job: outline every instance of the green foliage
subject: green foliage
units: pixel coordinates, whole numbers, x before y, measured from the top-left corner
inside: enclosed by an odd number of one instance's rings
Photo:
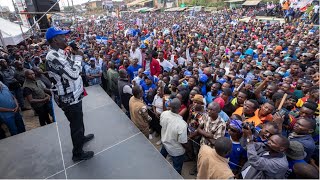
[[[219,0],[218,1],[208,0],[191,0],[190,2],[186,3],[185,2],[186,7],[195,6],[213,7],[223,7],[227,5],[227,3],[226,3],[222,0],[223,1]]]
[[[71,12],[73,11],[73,6],[67,6],[69,7],[64,7],[64,11]]]

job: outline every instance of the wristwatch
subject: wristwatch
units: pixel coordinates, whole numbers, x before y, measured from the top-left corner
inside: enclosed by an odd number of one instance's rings
[[[247,143],[253,142],[253,140],[249,138],[247,138]]]

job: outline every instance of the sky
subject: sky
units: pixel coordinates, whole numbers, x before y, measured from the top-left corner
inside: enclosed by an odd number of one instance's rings
[[[14,11],[14,7],[12,3],[12,0],[0,0],[0,4],[3,6],[8,6],[10,10],[10,11]],[[60,0],[59,4],[61,5],[59,6],[68,6],[68,1],[69,1],[70,7],[72,3],[71,2],[72,0],[64,0]],[[73,0],[73,1],[74,5],[82,4],[83,3],[88,2],[88,0]],[[13,0],[15,1],[17,0]]]

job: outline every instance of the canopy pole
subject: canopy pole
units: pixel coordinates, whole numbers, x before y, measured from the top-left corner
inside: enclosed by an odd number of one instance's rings
[[[4,41],[1,29],[0,31],[0,38],[3,48],[6,52],[8,52],[7,49],[7,48]]]
[[[25,43],[27,50],[29,50],[27,44],[25,37],[25,35],[22,28],[22,26],[19,22],[19,26],[22,34],[22,37]],[[18,13],[18,7],[17,9],[15,2],[14,4],[14,0],[12,0],[13,5],[15,10],[15,13]],[[22,24],[22,19],[20,15],[20,20]]]

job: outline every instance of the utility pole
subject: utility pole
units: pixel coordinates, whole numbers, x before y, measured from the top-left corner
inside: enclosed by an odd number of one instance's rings
[[[1,13],[1,17],[5,19],[3,13],[3,9],[1,5],[0,6],[1,10],[0,8]]]
[[[23,32],[22,25],[21,26],[22,20],[21,16],[18,17],[20,17],[20,21],[21,23],[19,23],[20,31],[21,29],[22,36],[24,40],[26,45],[27,45],[27,43],[25,37],[25,33]],[[18,16],[19,11],[18,13],[18,8],[14,2],[14,0],[12,0],[12,3],[14,7],[15,12]],[[27,31],[26,33],[28,33]]]
[[[76,25],[76,29],[78,27],[77,24],[77,22],[75,14],[75,8],[73,2],[73,0],[71,0],[72,5],[72,9],[73,13],[74,22]]]

